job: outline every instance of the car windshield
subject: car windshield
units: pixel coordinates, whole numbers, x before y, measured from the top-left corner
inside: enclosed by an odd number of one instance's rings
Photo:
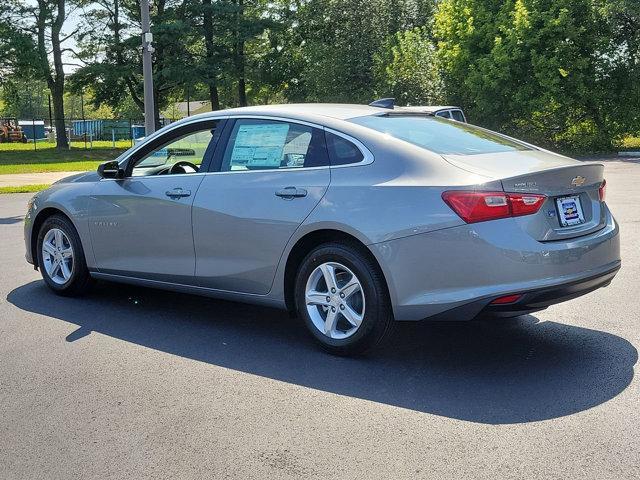
[[[381,116],[367,116],[352,118],[351,122],[367,127],[424,148],[439,154],[468,155],[530,150],[531,148],[488,131],[464,123],[452,121],[431,116],[385,115]]]

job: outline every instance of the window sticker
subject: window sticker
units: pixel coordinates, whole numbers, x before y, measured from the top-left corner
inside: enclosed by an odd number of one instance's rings
[[[244,166],[248,168],[255,167],[272,167],[279,168],[282,158],[283,150],[287,137],[289,129],[289,125],[285,123],[272,124],[241,125],[238,131],[231,157],[231,166]]]

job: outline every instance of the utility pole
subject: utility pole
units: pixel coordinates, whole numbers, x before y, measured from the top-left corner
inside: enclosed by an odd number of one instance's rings
[[[153,92],[153,86],[152,55],[154,51],[154,47],[152,46],[153,36],[150,30],[149,0],[141,0],[142,41],[144,99],[145,136],[148,136],[155,131],[155,112]]]

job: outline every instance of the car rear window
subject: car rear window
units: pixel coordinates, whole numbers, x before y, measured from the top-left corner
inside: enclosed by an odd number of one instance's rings
[[[530,150],[532,148],[488,131],[463,123],[446,120],[432,116],[411,116],[405,115],[399,116],[385,115],[383,116],[367,116],[352,118],[351,122],[370,128],[408,142],[439,154],[468,155]]]

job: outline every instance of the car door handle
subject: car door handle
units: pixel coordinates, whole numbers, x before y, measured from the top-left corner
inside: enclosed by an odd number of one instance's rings
[[[182,188],[175,188],[173,189],[165,192],[166,196],[170,197],[171,198],[178,198],[187,197],[191,195],[191,191],[187,190],[183,190]]]
[[[276,196],[286,199],[290,199],[303,197],[307,197],[307,192],[305,189],[301,189],[294,187],[287,187],[282,189],[275,192]]]

